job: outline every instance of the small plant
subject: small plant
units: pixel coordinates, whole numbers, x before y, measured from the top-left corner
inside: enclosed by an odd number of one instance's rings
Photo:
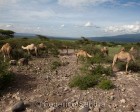
[[[98,64],[102,62],[103,58],[102,59],[101,55],[98,54],[93,57],[91,58],[88,58],[87,62],[90,64],[93,64],[98,63]]]
[[[14,78],[14,74],[6,69],[8,68],[7,64],[4,64],[4,63],[0,61],[0,71],[1,69],[0,74],[0,89],[4,89],[5,87],[9,86]]]
[[[5,87],[9,86],[14,78],[14,73],[10,72],[6,72],[2,74],[0,74],[0,89],[4,89]]]
[[[88,58],[87,62],[90,64],[95,64],[98,63],[96,64],[105,63],[112,63],[112,61],[111,57],[107,56],[105,56],[101,53],[98,53],[100,54],[97,54],[93,57],[92,58]]]
[[[56,57],[60,54],[57,48],[52,48],[50,49],[49,50],[51,55],[55,56]]]
[[[79,75],[75,77],[71,80],[69,85],[71,86],[69,87],[79,87],[79,89],[87,89],[91,87],[94,87],[96,85],[100,85],[102,89],[111,89],[110,85],[111,86],[112,86],[111,81],[109,83],[108,80],[107,81],[106,76],[111,76],[113,72],[112,71],[111,67],[104,68],[102,65],[98,65],[93,68],[94,69],[89,71],[88,69],[89,65],[88,64],[86,65],[81,68],[80,69],[83,74],[87,74],[85,75]],[[106,75],[103,75],[104,74]]]
[[[102,81],[98,83],[99,88],[103,89],[104,90],[108,90],[113,88],[114,86],[111,81],[107,79],[102,79],[104,80],[100,80]]]
[[[92,75],[100,75],[104,74],[108,76],[111,76],[113,73],[112,69],[111,68],[111,67],[104,68],[102,65],[97,65],[91,72]]]
[[[53,61],[51,65],[51,69],[54,70],[61,66],[61,62],[57,61]]]
[[[134,72],[140,72],[140,64],[139,63],[135,63],[131,62],[130,64],[129,62],[128,70],[130,70]],[[119,70],[125,70],[126,64],[126,63],[119,62],[117,65],[118,65]]]
[[[12,54],[12,58],[17,60],[21,58],[26,58],[30,59],[32,57],[26,53],[22,50],[18,49],[13,49]]]
[[[85,90],[96,85],[97,84],[97,80],[94,76],[88,75],[83,76],[77,75],[79,76],[74,77],[71,81],[69,85],[71,86],[69,87],[79,87],[79,89],[84,90]]]

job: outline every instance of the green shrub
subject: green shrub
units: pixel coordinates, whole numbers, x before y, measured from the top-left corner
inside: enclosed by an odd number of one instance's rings
[[[61,62],[57,61],[53,61],[51,65],[51,69],[54,70],[61,66]]]
[[[10,72],[6,72],[4,73],[0,73],[0,89],[4,89],[4,88],[9,86],[14,78],[14,73]]]
[[[74,77],[70,82],[69,86],[72,87],[80,87],[78,88],[84,90],[94,86],[96,85],[98,80],[93,76],[89,75],[82,76],[78,75],[79,76]]]
[[[87,44],[89,45],[82,46],[82,48],[81,49],[87,52],[92,55],[92,54],[97,55],[95,54],[101,55],[102,55],[102,54],[99,48],[96,47],[91,44]]]
[[[29,54],[21,49],[13,49],[12,54],[12,58],[17,60],[21,58],[28,58],[28,59],[32,57],[29,55],[27,55]]]
[[[112,61],[111,57],[107,56],[105,56],[101,53],[99,54],[94,55],[94,57],[90,58],[88,58],[87,62],[90,64],[95,64],[98,63],[96,64],[105,63],[112,63]]]
[[[59,55],[60,54],[57,48],[53,48],[49,49],[51,55],[55,56],[55,57]]]
[[[128,70],[130,70],[134,72],[140,72],[140,64],[138,63],[131,62],[130,64],[129,62]],[[117,65],[119,69],[120,70],[125,70],[126,66],[126,62],[121,62],[117,63]]]
[[[112,68],[110,67],[105,68],[101,65],[97,65],[91,72],[92,75],[100,75],[104,74],[108,76],[111,76],[113,73]]]
[[[4,64],[4,63],[0,61],[0,89],[3,89],[10,85],[12,81],[14,78],[14,74],[6,69],[8,68],[7,64]]]
[[[98,54],[93,57],[89,58],[88,58],[87,62],[90,64],[94,64],[97,63],[99,63],[97,64],[102,63],[103,57],[102,59],[101,55]]]
[[[105,68],[101,65],[94,66],[96,67],[92,69],[94,70],[89,71],[88,69],[88,65],[83,66],[80,70],[83,71],[81,72],[87,75],[83,75],[81,76],[79,75],[75,77],[71,80],[69,85],[71,86],[69,87],[79,87],[81,89],[87,89],[96,85],[99,85],[97,84],[105,80],[107,75],[111,76],[113,72],[112,71],[111,67],[109,67]],[[104,88],[106,88],[110,85],[106,85],[108,86]],[[105,74],[104,76],[102,75]]]
[[[104,64],[105,63],[112,63],[112,58],[109,56],[105,57],[103,59]]]
[[[103,89],[104,90],[108,90],[113,88],[114,86],[111,81],[107,79],[102,79],[104,80],[100,80],[102,81],[98,83],[99,88]]]

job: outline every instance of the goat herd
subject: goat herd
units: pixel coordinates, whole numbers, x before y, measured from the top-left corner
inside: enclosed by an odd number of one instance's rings
[[[129,67],[129,63],[132,59],[135,63],[135,57],[134,59],[133,53],[135,50],[133,46],[130,50],[130,52],[126,52],[125,48],[123,47],[119,53],[115,54],[113,59],[112,68],[113,69],[115,64],[117,60],[120,60],[126,62],[126,72],[127,74],[128,65]],[[36,52],[40,49],[45,49],[46,47],[46,45],[42,43],[37,46],[34,44],[27,45],[26,47],[22,46],[21,48],[25,50],[27,50],[28,54],[30,54],[30,51],[34,50],[37,57],[38,53]],[[7,44],[4,44],[0,50],[1,54],[2,53],[4,57],[4,62],[6,61],[6,57],[11,58],[12,47],[11,47],[9,43],[5,43]],[[90,57],[88,58],[93,57],[95,57],[89,54],[85,51],[83,50],[79,50],[76,54],[77,58],[77,62],[78,62],[78,58],[81,56],[86,57]],[[108,56],[108,48],[106,47],[101,48],[100,50],[104,55]]]

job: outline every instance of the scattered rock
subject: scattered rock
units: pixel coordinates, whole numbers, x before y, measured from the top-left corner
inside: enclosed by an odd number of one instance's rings
[[[106,76],[106,74],[102,74],[102,76]]]
[[[36,112],[34,110],[30,109],[26,109],[26,112]]]
[[[123,92],[127,89],[124,88],[122,88],[121,91]]]
[[[62,66],[67,66],[69,63],[70,62],[62,62]]]
[[[19,101],[19,102],[15,104],[12,108],[12,112],[14,112],[25,111],[26,108],[24,102],[23,101]]]
[[[22,99],[19,97],[19,92],[17,92],[17,93],[12,95],[12,98],[14,98],[19,101],[20,100]]]
[[[16,60],[10,60],[9,63],[11,65],[16,65]]]
[[[69,89],[70,88],[66,87],[64,89],[65,93],[67,91],[69,91]]]
[[[46,112],[56,112],[56,108],[54,107],[52,107],[48,109],[47,108]]]
[[[121,99],[120,102],[122,103],[126,103],[126,100],[125,99]]]
[[[90,108],[89,110],[89,107],[85,106],[81,107],[80,106],[79,112],[89,112]]]
[[[114,104],[113,107],[116,108],[119,106],[116,104]]]
[[[100,112],[100,108],[97,106],[95,106],[93,110],[96,112]]]
[[[22,58],[18,60],[18,64],[21,65],[28,65],[28,59],[26,58]]]
[[[134,107],[132,105],[128,105],[127,107],[127,111],[134,111]]]
[[[113,96],[114,95],[110,96],[110,98],[108,99],[113,100],[116,98]]]

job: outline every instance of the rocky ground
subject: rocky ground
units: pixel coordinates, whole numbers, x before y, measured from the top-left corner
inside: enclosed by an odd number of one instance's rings
[[[127,75],[123,72],[119,72],[115,73],[115,76],[111,78],[116,87],[113,89],[108,91],[97,88],[91,88],[87,90],[80,90],[77,88],[70,88],[68,85],[69,81],[73,76],[79,72],[78,68],[80,65],[77,66],[76,59],[75,55],[71,54],[65,57],[63,56],[59,57],[65,62],[69,62],[69,64],[64,66],[59,67],[57,70],[53,71],[50,70],[50,65],[53,60],[57,59],[52,57],[40,58],[35,58],[29,62],[29,66],[11,66],[11,68],[16,74],[15,80],[11,86],[4,92],[0,98],[0,112],[11,112],[11,108],[18,102],[21,100],[26,104],[26,108],[25,112],[79,112],[117,112],[140,112],[140,74],[136,73],[131,73]]]

